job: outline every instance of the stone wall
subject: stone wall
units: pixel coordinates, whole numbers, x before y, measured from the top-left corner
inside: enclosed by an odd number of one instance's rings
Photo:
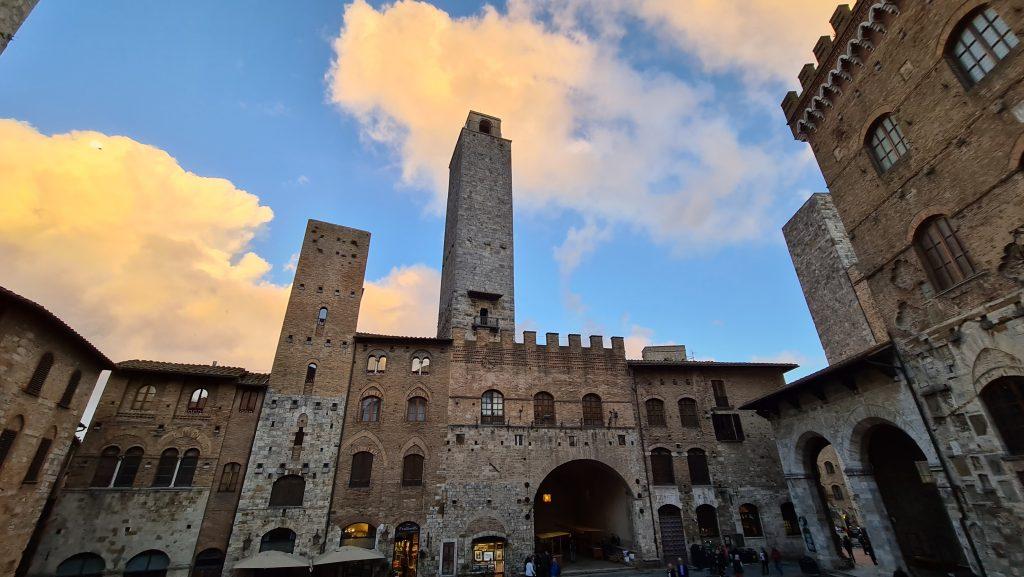
[[[0,54],[2,54],[13,37],[38,2],[38,0],[0,0]]]

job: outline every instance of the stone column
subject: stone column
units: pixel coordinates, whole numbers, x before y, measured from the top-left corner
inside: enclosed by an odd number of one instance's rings
[[[866,469],[847,468],[845,472],[847,486],[854,504],[857,508],[872,545],[879,564],[878,567],[883,573],[890,574],[899,566],[905,566],[897,539],[876,482],[871,471]]]
[[[786,479],[792,501],[796,510],[805,541],[805,547],[809,556],[816,558],[819,564],[823,570],[844,567],[843,561],[834,546],[828,511],[822,503],[817,485],[817,480],[810,476],[798,474],[787,474]],[[814,552],[807,543],[808,536],[813,543]]]

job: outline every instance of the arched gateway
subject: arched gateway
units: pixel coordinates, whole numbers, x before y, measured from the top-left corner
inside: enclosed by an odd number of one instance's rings
[[[635,496],[624,479],[614,469],[596,460],[575,460],[563,464],[551,471],[540,485],[536,493],[534,503],[534,523],[537,551],[547,551],[560,558],[564,567],[597,565],[609,561],[620,561],[625,553],[634,550],[636,543],[633,525],[633,501]]]

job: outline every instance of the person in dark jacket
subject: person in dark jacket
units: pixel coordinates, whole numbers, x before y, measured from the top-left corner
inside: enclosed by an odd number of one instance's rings
[[[862,548],[865,554],[869,556],[876,567],[878,564],[872,544],[866,532],[862,531],[860,538]]]
[[[738,552],[733,556],[732,565],[733,573],[735,577],[743,577],[744,570],[741,558]]]
[[[781,576],[783,575],[782,560],[782,556],[777,548],[773,547],[770,553],[771,560],[772,560],[779,575]]]
[[[842,548],[846,551],[848,556],[851,561],[854,560],[853,551],[853,547],[852,542],[848,536],[844,535],[842,538]]]

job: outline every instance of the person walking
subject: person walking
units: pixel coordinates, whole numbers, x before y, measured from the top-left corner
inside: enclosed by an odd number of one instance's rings
[[[542,551],[538,556],[536,569],[538,577],[550,577],[550,559],[548,551]]]
[[[676,570],[677,568],[678,577],[689,577],[689,572],[688,567],[685,561],[680,557],[677,559]]]
[[[670,561],[667,566],[666,577],[679,577],[679,576],[674,564]]]
[[[557,557],[552,557],[550,567],[550,573],[551,577],[560,577],[561,573],[561,567],[558,561]]]
[[[769,575],[769,559],[768,554],[762,546],[758,554],[759,560],[761,564],[762,576],[766,576]]]
[[[770,553],[771,560],[772,560],[776,570],[780,576],[783,575],[782,560],[782,555],[776,547],[773,547]]]
[[[533,556],[528,556],[526,561],[525,568],[525,577],[536,577],[536,571]]]
[[[732,559],[732,565],[733,573],[735,577],[743,577],[744,570],[741,558],[737,552]]]
[[[851,541],[848,535],[844,535],[842,538],[842,548],[846,551],[849,558],[852,562],[854,560],[853,551],[853,546]]]
[[[870,557],[874,565],[878,565],[873,546],[866,532],[862,531],[860,536],[860,540],[862,548],[865,554]]]

